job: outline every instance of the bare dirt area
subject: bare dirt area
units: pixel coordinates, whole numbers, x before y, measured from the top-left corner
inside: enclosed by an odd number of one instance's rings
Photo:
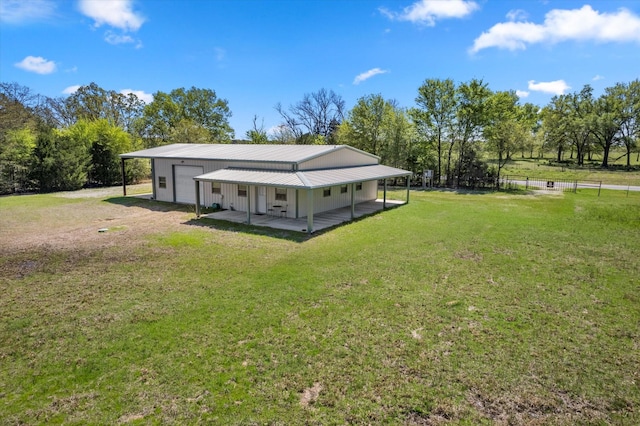
[[[72,198],[77,200],[72,203],[65,203],[31,209],[11,216],[0,217],[0,227],[2,234],[0,241],[0,256],[32,251],[80,250],[89,251],[117,245],[121,246],[138,244],[141,236],[152,233],[175,230],[185,226],[186,222],[194,217],[188,206],[180,206],[149,200],[149,195],[135,195],[123,198],[121,188],[102,188],[58,193],[55,197]]]

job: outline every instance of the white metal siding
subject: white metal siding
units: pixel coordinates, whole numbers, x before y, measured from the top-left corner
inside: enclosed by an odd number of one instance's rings
[[[299,165],[299,170],[307,170],[331,168],[368,165],[374,165],[378,164],[378,159],[366,154],[346,148],[336,149],[326,154],[305,162],[301,162]]]
[[[156,189],[156,199],[160,201],[175,202],[174,197],[173,166],[200,166],[203,170],[202,174],[229,167],[248,168],[260,168],[280,170],[291,170],[291,165],[282,163],[265,163],[229,161],[195,160],[154,159],[155,167],[155,180],[154,185]],[[214,203],[221,203],[221,199],[220,194],[211,194],[211,187],[209,183],[201,183],[203,186],[201,204],[205,206],[210,206]],[[166,188],[159,188],[159,177],[166,177]],[[229,191],[225,191],[223,186],[223,194],[229,193]],[[230,201],[224,200],[221,204],[228,203]],[[177,193],[176,200],[181,198]],[[194,189],[190,189],[190,193],[194,191]]]
[[[346,207],[351,205],[351,193],[352,187],[349,183],[347,193],[340,194],[340,186],[335,186],[331,187],[331,197],[323,197],[323,188],[313,190],[314,204],[314,214],[339,208]],[[357,204],[367,201],[375,200],[377,197],[377,181],[368,181],[363,183],[363,188],[359,191],[355,190],[355,183],[353,187],[355,191],[354,203]],[[307,206],[307,190],[300,190],[298,203],[299,209],[299,217],[304,217],[308,215]]]

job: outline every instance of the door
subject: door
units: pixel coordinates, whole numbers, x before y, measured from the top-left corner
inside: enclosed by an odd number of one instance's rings
[[[256,212],[260,214],[265,214],[267,211],[267,206],[266,187],[262,186],[258,186],[257,189]]]
[[[196,200],[195,191],[195,183],[193,177],[203,174],[203,166],[188,166],[174,165],[174,180],[175,184],[174,195],[175,203],[195,204]],[[204,204],[203,184],[200,184],[200,200],[201,204]]]

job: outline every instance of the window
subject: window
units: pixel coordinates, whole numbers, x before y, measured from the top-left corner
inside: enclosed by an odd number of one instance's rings
[[[348,186],[346,185],[341,185],[340,189],[340,193],[343,194],[348,192]]]
[[[219,182],[212,182],[212,193],[215,194],[221,194],[221,183]]]
[[[167,186],[166,181],[166,177],[159,177],[158,180],[158,187],[161,188],[166,188]]]
[[[275,200],[280,201],[287,201],[287,192],[286,188],[275,188]]]
[[[323,191],[323,197],[327,197],[331,196],[331,188],[324,188]]]
[[[356,183],[355,187],[356,191],[358,191],[362,190],[362,182],[358,182],[360,183]]]
[[[247,195],[247,185],[238,185],[238,196],[242,197],[246,197]]]

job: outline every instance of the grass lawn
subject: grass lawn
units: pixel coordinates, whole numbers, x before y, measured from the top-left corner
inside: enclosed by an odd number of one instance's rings
[[[527,176],[530,178],[555,180],[565,180],[583,182],[601,182],[604,184],[640,186],[640,164],[635,161],[635,154],[631,165],[631,169],[626,169],[623,162],[612,162],[611,167],[607,169],[600,168],[599,163],[593,164],[589,164],[584,166],[549,164],[549,159],[523,159],[515,156],[513,161],[509,161],[501,171],[502,176],[510,175]]]
[[[189,210],[135,198],[64,198],[57,195],[0,197],[0,424],[346,424],[630,424],[640,424],[640,193],[581,190],[576,194],[482,193],[411,191],[411,203],[308,238],[300,234],[197,221]]]

